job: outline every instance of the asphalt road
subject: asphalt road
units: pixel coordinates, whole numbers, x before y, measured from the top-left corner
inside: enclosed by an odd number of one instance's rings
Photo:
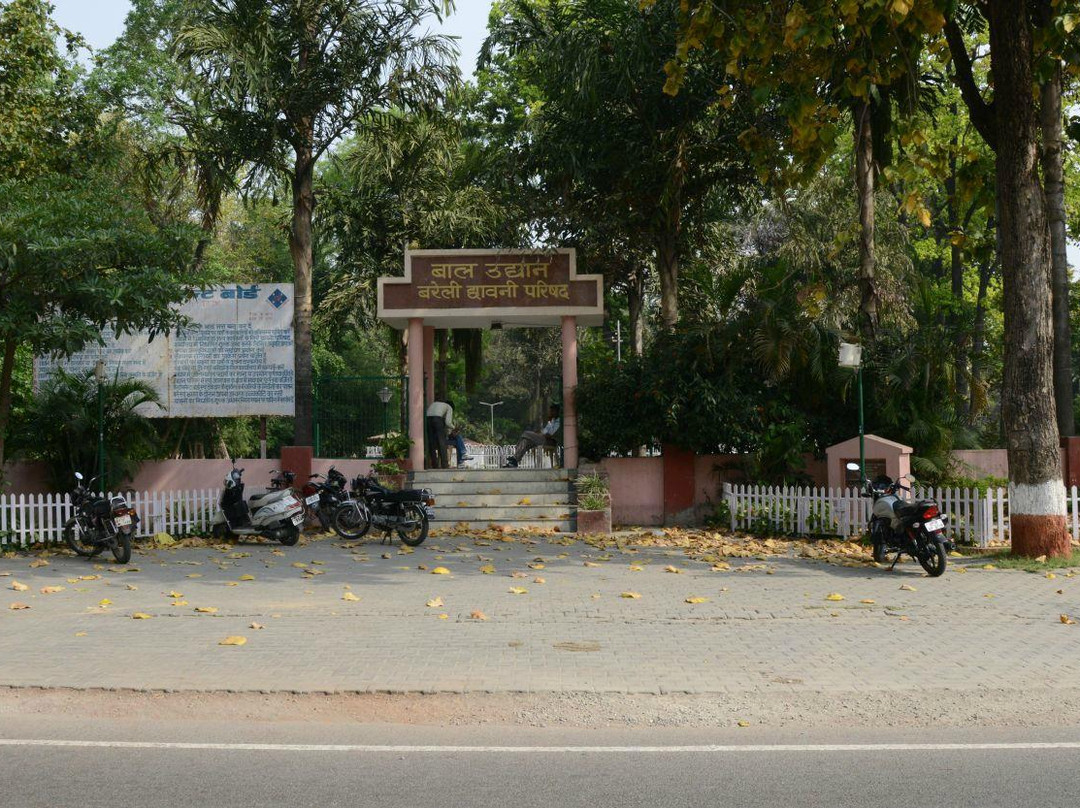
[[[519,808],[566,806],[748,806],[905,807],[1077,806],[1080,796],[1080,729],[797,733],[762,730],[597,730],[266,723],[146,722],[7,715],[0,724],[0,804],[6,808],[126,806],[173,808],[178,805],[248,808],[252,806],[493,806]],[[882,749],[881,744],[901,744],[901,749]]]

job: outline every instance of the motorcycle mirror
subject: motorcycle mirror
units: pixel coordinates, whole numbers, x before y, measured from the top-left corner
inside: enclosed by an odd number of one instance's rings
[[[75,478],[80,481],[81,481],[85,478],[84,477],[81,472],[76,472],[75,474]]]
[[[860,466],[858,463],[850,462],[846,464],[846,469],[849,471],[860,471]]]

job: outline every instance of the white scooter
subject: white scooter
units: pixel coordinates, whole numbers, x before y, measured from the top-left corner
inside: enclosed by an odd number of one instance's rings
[[[251,497],[247,502],[244,497],[243,469],[238,469],[234,466],[225,480],[219,508],[211,523],[212,534],[216,537],[239,536],[259,536],[278,541],[287,546],[293,546],[298,542],[304,518],[303,505],[290,489],[272,490]]]

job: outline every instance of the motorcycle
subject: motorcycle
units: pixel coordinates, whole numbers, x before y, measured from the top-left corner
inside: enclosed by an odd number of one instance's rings
[[[239,536],[258,536],[279,541],[284,545],[293,546],[298,542],[301,528],[305,517],[302,503],[289,488],[272,488],[261,494],[254,495],[245,502],[242,476],[244,469],[238,469],[234,466],[225,479],[219,509],[211,523],[211,532],[216,537]]]
[[[426,539],[430,522],[434,517],[435,497],[429,489],[393,491],[379,484],[373,472],[367,476],[358,476],[352,482],[352,497],[341,505],[334,513],[332,523],[334,531],[344,539],[360,539],[373,527],[384,530],[384,543],[395,531],[403,543],[410,546],[418,546]]]
[[[911,488],[886,476],[881,476],[872,481],[866,481],[863,491],[864,496],[873,497],[873,504],[869,526],[875,563],[884,563],[890,553],[897,553],[889,570],[894,568],[902,555],[906,553],[912,556],[931,577],[938,577],[946,571],[948,553],[956,546],[945,534],[947,516],[942,513],[937,502],[931,499],[907,501],[900,498],[899,491],[911,492]],[[858,470],[858,464],[848,464],[849,470]]]
[[[117,495],[108,498],[92,493],[89,487],[97,478],[92,479],[84,486],[82,473],[76,472],[77,485],[70,497],[75,510],[75,515],[66,521],[63,530],[65,542],[80,557],[93,557],[110,548],[116,561],[121,564],[130,562],[134,532],[139,520],[136,511],[130,507],[123,496]]]
[[[347,481],[342,473],[332,466],[325,477],[325,482],[315,482],[324,476],[320,474],[313,474],[309,476],[309,482],[303,487],[301,494],[305,505],[318,520],[323,531],[330,530],[333,516],[339,507],[349,498],[349,493],[345,489]]]

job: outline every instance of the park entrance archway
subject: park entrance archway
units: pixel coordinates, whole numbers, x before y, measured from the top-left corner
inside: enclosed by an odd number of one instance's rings
[[[393,327],[407,331],[408,417],[411,467],[421,470],[425,454],[424,411],[434,396],[434,329],[561,327],[562,339],[563,436],[564,466],[575,469],[578,464],[577,416],[574,395],[577,384],[577,326],[600,326],[604,320],[602,275],[577,275],[575,249],[550,250],[421,250],[405,252],[405,277],[383,277],[378,280],[378,317]]]

